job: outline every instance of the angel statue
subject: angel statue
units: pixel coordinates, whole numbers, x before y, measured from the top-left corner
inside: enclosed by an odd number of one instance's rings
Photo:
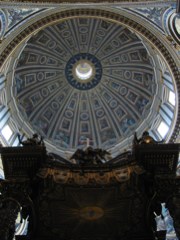
[[[17,136],[18,136],[19,144],[23,145],[24,146],[30,146],[39,145],[43,146],[44,145],[43,138],[41,135],[40,138],[37,133],[33,134],[32,138],[27,138],[27,140],[22,141],[22,138],[19,133]]]
[[[166,229],[166,240],[169,239],[174,240],[178,240],[178,238],[177,238],[173,223],[173,220],[170,214],[168,209],[165,207],[165,203],[161,203],[162,211],[161,210],[161,215],[158,216],[154,211],[156,224],[157,228],[157,231],[165,231]]]
[[[156,141],[153,137],[150,136],[148,131],[144,131],[141,138],[138,139],[137,136],[136,131],[134,135],[134,139],[133,141],[135,145],[138,144],[157,144],[165,142],[163,141],[165,140],[160,141]]]

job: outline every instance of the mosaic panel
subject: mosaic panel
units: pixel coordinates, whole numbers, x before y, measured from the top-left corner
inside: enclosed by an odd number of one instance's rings
[[[62,129],[66,131],[69,131],[70,129],[71,121],[65,118],[62,120]]]
[[[25,77],[25,85],[27,86],[32,84],[36,82],[36,74],[27,74]]]
[[[17,24],[30,15],[39,11],[39,9],[37,8],[32,9],[26,8],[23,7],[23,9],[19,8],[20,9],[16,8],[12,8],[8,9],[7,13],[8,17],[8,27],[11,28],[15,25]]]
[[[47,110],[44,114],[45,119],[46,118],[48,122],[50,122],[53,116],[53,112],[54,113],[51,109],[47,109]]]
[[[80,125],[81,133],[83,134],[87,133],[86,134],[90,132],[90,130],[89,123],[87,122],[81,122]]]
[[[164,8],[156,6],[157,7],[151,7],[141,8],[137,8],[136,11],[141,14],[146,18],[155,23],[158,27],[163,28],[162,25],[162,16],[164,12],[167,8],[167,6],[164,7]]]
[[[29,53],[31,54],[28,54],[28,57],[27,62],[30,63],[37,63],[38,59],[38,55],[33,53],[34,54]]]
[[[8,22],[6,13],[1,8],[0,10],[0,27],[1,25],[0,30],[0,39],[3,37],[7,29]]]

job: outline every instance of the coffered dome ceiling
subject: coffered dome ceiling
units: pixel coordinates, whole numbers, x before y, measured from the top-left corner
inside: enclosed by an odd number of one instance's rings
[[[108,17],[97,16],[104,12],[92,15],[87,11],[87,15],[66,16],[62,13],[63,18],[54,23],[47,26],[40,30],[38,26],[42,26],[41,20],[22,33],[13,41],[17,43],[21,37],[30,33],[24,45],[17,49],[10,65],[13,69],[11,77],[12,81],[8,81],[6,86],[7,100],[12,113],[12,120],[16,125],[16,129],[28,137],[32,136],[33,131],[43,136],[48,150],[63,155],[67,151],[73,153],[76,149],[85,147],[87,142],[95,148],[103,148],[111,151],[115,156],[119,153],[130,148],[135,131],[140,137],[143,132],[148,130],[158,141],[169,131],[168,135],[169,139],[173,130],[173,121],[176,117],[173,105],[169,103],[168,96],[176,90],[170,73],[165,63],[152,44],[148,42],[146,38],[130,28]],[[168,129],[164,135],[156,132],[162,120],[167,124]],[[158,39],[156,43],[165,51],[162,44]],[[52,16],[53,19],[61,17],[61,13]],[[31,30],[35,27],[36,33],[32,35]],[[15,46],[12,41],[11,47]]]
[[[140,128],[145,130],[152,121],[154,112],[151,110],[157,108],[158,93],[160,90],[160,85],[156,80],[156,70],[154,64],[154,60],[150,52],[150,47],[135,33],[123,26],[116,23],[95,17],[87,18],[76,18],[68,19],[45,28],[29,39],[18,59],[15,70],[13,88],[13,97],[15,98],[20,118],[26,120],[32,130],[37,132],[44,137],[45,141],[58,149],[74,151],[76,149],[83,146],[88,138],[90,143],[94,147],[99,147],[109,149],[131,138],[135,132]]]

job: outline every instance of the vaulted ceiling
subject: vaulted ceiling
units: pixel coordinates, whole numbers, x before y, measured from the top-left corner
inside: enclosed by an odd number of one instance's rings
[[[63,155],[65,151],[73,152],[78,148],[84,147],[88,141],[91,146],[108,149],[115,155],[131,147],[135,130],[139,136],[147,129],[157,140],[176,141],[179,129],[178,116],[178,100],[176,96],[175,103],[171,103],[170,94],[176,94],[179,86],[178,56],[176,47],[163,35],[163,25],[158,28],[157,23],[162,23],[161,19],[169,8],[166,4],[160,6],[156,8],[151,6],[148,13],[140,2],[138,7],[123,8],[119,5],[96,6],[86,5],[77,7],[70,4],[61,8],[42,8],[26,16],[6,33],[6,39],[2,41],[0,60],[3,77],[7,80],[1,93],[2,105],[10,109],[9,126],[15,134],[19,131],[27,137],[36,132],[43,136],[48,149]],[[147,18],[147,13],[152,15],[151,20]],[[164,131],[159,130],[163,123]]]

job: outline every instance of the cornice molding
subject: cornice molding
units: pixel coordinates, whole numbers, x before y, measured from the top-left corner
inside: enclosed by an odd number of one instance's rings
[[[90,5],[93,3],[94,6],[102,6],[103,3],[107,6],[116,6],[127,7],[154,6],[171,6],[172,4],[176,4],[176,1],[155,1],[157,0],[145,1],[147,0],[142,1],[126,0],[89,0],[91,1],[85,0],[51,0],[47,1],[39,0],[38,1],[32,0],[12,0],[14,1],[1,0],[0,3],[0,7],[4,8],[8,8],[19,7],[19,8],[23,7],[31,7],[45,8],[49,7],[66,6],[73,5],[71,6],[77,5],[75,6]]]

